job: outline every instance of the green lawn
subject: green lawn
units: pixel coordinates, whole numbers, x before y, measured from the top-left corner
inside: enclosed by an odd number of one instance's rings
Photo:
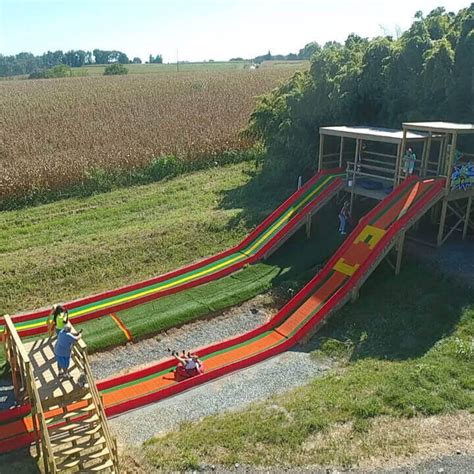
[[[245,61],[238,61],[234,62],[208,62],[186,63],[179,64],[179,71],[183,72],[204,71],[227,70],[239,70],[250,66],[250,62]],[[163,73],[177,73],[177,67],[175,63],[173,64],[128,64],[124,66],[129,70],[129,74],[140,74]],[[85,66],[78,68],[72,68],[73,75],[81,75],[85,74],[90,76],[103,74],[106,66],[102,65],[93,65],[91,66]]]
[[[247,68],[252,64],[251,61],[213,61],[211,62],[196,62],[180,63],[178,69],[176,63],[162,64],[128,64],[124,66],[129,70],[129,74],[153,74],[160,73],[164,74],[168,73],[185,72],[192,72],[213,71],[220,70],[224,71],[239,70]],[[285,68],[299,70],[306,70],[309,65],[309,61],[268,61],[262,64],[261,68]],[[93,65],[72,69],[74,76],[86,75],[91,76],[103,74],[106,66],[102,65]]]
[[[289,188],[278,192],[261,187],[255,181],[251,181],[253,164],[244,163],[208,170],[149,185],[132,187],[83,198],[74,198],[40,206],[0,213],[0,267],[2,271],[0,313],[12,314],[91,294],[157,275],[213,254],[237,243],[293,190]]]
[[[245,464],[255,466],[293,466],[324,465],[353,466],[377,453],[411,454],[413,440],[403,436],[395,442],[373,428],[383,417],[395,419],[449,413],[459,410],[474,410],[474,381],[472,369],[474,360],[474,297],[462,287],[434,273],[431,269],[415,263],[408,263],[397,279],[387,267],[379,268],[362,290],[358,301],[342,309],[318,335],[319,349],[314,351],[314,357],[330,356],[340,358],[342,368],[301,388],[254,405],[245,410],[207,418],[200,422],[186,425],[176,432],[146,444],[147,457],[155,467],[166,470],[196,469],[199,464]],[[362,447],[358,450],[348,449],[355,444]],[[349,429],[344,432],[343,425],[348,423]],[[389,429],[390,421],[384,425]]]

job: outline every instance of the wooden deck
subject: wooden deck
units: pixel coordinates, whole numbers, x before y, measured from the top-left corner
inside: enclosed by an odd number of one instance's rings
[[[59,379],[57,362],[54,353],[54,346],[56,342],[56,338],[48,339],[40,339],[24,344],[25,349],[30,359],[36,385],[43,407],[56,405],[55,402],[62,403],[80,398],[84,395],[85,391],[79,383],[78,385],[78,380],[82,373],[80,369],[75,365],[72,358],[69,372],[73,379]]]
[[[388,192],[384,189],[375,190],[367,189],[361,186],[356,183],[355,187],[346,185],[343,189],[349,193],[354,193],[355,195],[367,197],[373,199],[380,201],[387,197],[390,192]]]

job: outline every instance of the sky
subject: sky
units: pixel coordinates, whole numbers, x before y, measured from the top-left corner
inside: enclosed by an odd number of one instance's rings
[[[454,12],[469,6],[472,0],[0,0],[0,54],[8,55],[24,51],[40,54],[48,50],[92,49],[121,50],[131,58],[137,56],[146,60],[150,54],[162,54],[165,62],[175,62],[177,55],[180,61],[227,60],[233,57],[251,58],[269,51],[273,54],[285,54],[296,52],[309,42],[316,41],[321,44],[331,40],[342,41],[352,32],[367,38],[406,29],[411,24],[415,12],[420,10],[426,13],[439,6]]]

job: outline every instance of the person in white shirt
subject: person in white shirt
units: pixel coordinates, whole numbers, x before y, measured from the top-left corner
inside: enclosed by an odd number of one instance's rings
[[[189,351],[186,356],[185,350],[180,357],[177,351],[171,351],[171,355],[179,362],[188,375],[196,375],[202,373],[202,363],[199,358],[197,354],[191,354]]]

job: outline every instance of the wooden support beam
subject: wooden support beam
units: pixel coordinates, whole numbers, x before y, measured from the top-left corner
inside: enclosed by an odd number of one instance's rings
[[[311,235],[312,219],[312,213],[310,213],[306,215],[306,235],[307,239],[310,239]]]
[[[437,169],[436,174],[438,175],[442,174],[442,170],[443,170],[442,166],[446,155],[447,149],[448,140],[448,136],[446,134],[441,141],[440,144],[440,148],[438,158]]]
[[[360,139],[356,139],[356,143],[354,157],[354,166],[352,178],[351,194],[350,199],[350,212],[352,215],[354,200],[354,191],[356,184],[357,164],[358,166],[359,153],[361,144],[361,140]]]
[[[405,232],[402,232],[399,238],[398,237],[397,248],[397,257],[396,261],[395,274],[399,275],[401,267],[402,258],[404,246],[405,238]]]
[[[391,269],[395,271],[395,266],[390,259],[390,254],[387,254],[386,258],[385,256],[385,261],[389,266]]]
[[[407,142],[407,131],[404,126],[403,131],[403,133],[402,142],[398,145],[397,150],[397,156],[395,174],[394,181],[395,185],[394,187],[398,186],[401,180],[400,178],[401,172],[402,162],[402,158]]]
[[[448,203],[445,197],[442,202],[441,214],[437,239],[437,247],[441,246],[443,242],[443,238],[445,222],[446,218]]]
[[[449,190],[451,186],[451,178],[454,160],[456,147],[457,145],[457,136],[458,136],[456,132],[454,132],[452,136],[450,152],[446,165],[445,169],[446,181],[446,190],[450,191]]]
[[[452,213],[463,221],[467,218],[467,223],[468,227],[473,227],[474,229],[474,222],[471,220],[469,215],[466,215],[465,209],[462,208],[456,204],[455,205],[456,201],[452,201],[448,202],[448,208]],[[469,203],[468,201],[467,206]],[[469,213],[470,215],[470,210]]]
[[[359,288],[354,288],[351,292],[351,302],[353,303],[358,299],[359,295]]]
[[[429,136],[426,143],[425,141],[424,144],[424,155],[422,159],[421,169],[420,176],[422,177],[426,177],[429,159],[431,153],[432,137],[432,132],[429,132]]]
[[[344,137],[341,136],[340,142],[339,157],[339,167],[342,168],[343,157],[344,141]]]
[[[321,134],[320,132],[319,152],[319,160],[318,171],[321,171],[322,169],[323,152],[324,148],[324,134]]]
[[[471,195],[468,199],[467,207],[462,236],[462,240],[465,240],[467,236],[468,227],[469,227],[470,216],[473,198]]]

